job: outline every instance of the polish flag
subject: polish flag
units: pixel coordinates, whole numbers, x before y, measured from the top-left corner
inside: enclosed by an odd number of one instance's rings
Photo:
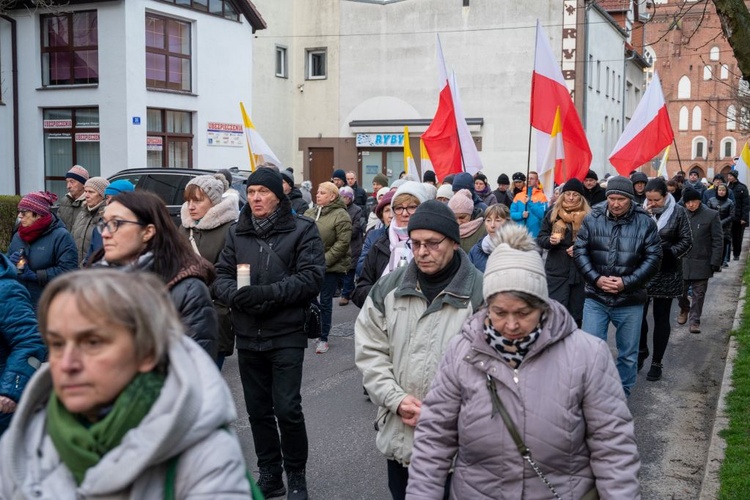
[[[537,167],[539,173],[546,172],[550,167],[554,169],[554,183],[561,184],[574,177],[583,180],[589,169],[592,159],[592,154],[585,133],[559,66],[553,54],[551,47],[538,19],[537,21],[535,59],[532,80],[531,103],[531,126],[536,129],[537,147]]]
[[[629,122],[609,158],[610,163],[615,167],[620,174],[627,176],[633,170],[650,161],[672,142],[674,137],[658,74],[654,73],[653,79],[642,98]]]

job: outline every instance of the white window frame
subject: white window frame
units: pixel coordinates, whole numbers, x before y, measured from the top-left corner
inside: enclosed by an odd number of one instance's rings
[[[692,160],[699,159],[707,159],[707,141],[705,137],[701,136],[696,136],[692,141]],[[698,157],[697,151],[699,143],[703,145],[703,149],[702,154]]]
[[[724,80],[728,79],[729,75],[729,71],[728,64],[721,64],[720,69],[720,80]]]
[[[702,111],[700,106],[695,106],[692,111],[692,117],[691,130],[697,131],[701,131],[702,121]]]
[[[729,158],[733,158],[736,154],[736,139],[732,137],[726,137],[721,140],[720,159]],[[731,144],[731,150],[729,155],[725,154],[725,147],[727,143]]]
[[[678,130],[683,131],[688,130],[689,124],[689,112],[687,106],[682,106],[679,111]]]
[[[328,60],[327,55],[327,48],[313,48],[309,49],[306,49],[306,55],[305,59],[306,69],[305,67],[306,80],[322,80],[327,79]],[[313,75],[313,70],[315,66],[314,62],[314,58],[321,55],[323,56],[323,69],[322,74]]]
[[[288,78],[288,59],[287,57],[288,51],[286,46],[276,45],[275,48],[275,76],[281,78]]]
[[[703,80],[710,80],[712,77],[712,70],[713,72],[711,65],[705,65],[703,71]]]
[[[710,49],[709,58],[712,61],[719,61],[720,57],[720,50],[718,46],[714,46]]]
[[[688,76],[684,75],[679,79],[678,86],[678,99],[689,99],[691,94],[691,84],[690,80]]]
[[[737,110],[735,105],[729,105],[727,109],[727,115],[726,113],[727,119],[726,130],[736,130],[737,126]]]

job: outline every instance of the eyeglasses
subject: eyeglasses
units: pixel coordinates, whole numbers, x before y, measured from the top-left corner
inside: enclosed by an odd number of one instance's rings
[[[415,213],[415,212],[418,207],[417,205],[411,205],[409,206],[405,206],[393,207],[392,209],[396,214],[401,215],[406,211],[406,213],[410,215]]]
[[[112,219],[108,221],[100,220],[96,225],[100,232],[103,233],[105,228],[112,234],[116,233],[119,228],[122,224],[135,224],[140,226],[144,226],[145,224],[141,222],[137,221],[133,221],[116,219]]]
[[[437,251],[439,248],[441,243],[447,239],[447,236],[442,239],[438,241],[430,241],[422,242],[410,240],[406,242],[407,247],[414,252],[420,250],[420,248],[424,247],[431,251]]]

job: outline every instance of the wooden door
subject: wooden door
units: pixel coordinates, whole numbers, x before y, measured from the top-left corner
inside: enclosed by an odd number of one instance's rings
[[[312,195],[314,201],[318,186],[321,182],[330,181],[333,172],[334,158],[334,152],[333,148],[310,148],[308,154],[310,173],[309,178],[313,185]]]

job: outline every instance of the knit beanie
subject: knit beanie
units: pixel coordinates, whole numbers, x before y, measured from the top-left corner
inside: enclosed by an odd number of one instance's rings
[[[92,189],[96,192],[101,196],[104,197],[104,193],[105,189],[109,186],[109,182],[106,178],[100,177],[91,177],[85,182],[84,187]]]
[[[293,172],[288,169],[284,169],[280,171],[280,173],[283,181],[287,182],[288,186],[294,187],[294,176]]]
[[[483,280],[483,295],[486,302],[494,295],[503,292],[523,292],[529,294],[549,303],[548,286],[543,262],[534,240],[525,227],[514,224],[506,224],[497,229],[494,238],[496,247],[488,258]]]
[[[390,187],[393,189],[397,189],[398,188],[405,183],[408,182],[408,179],[402,178],[400,179],[398,179],[392,183]]]
[[[394,196],[395,191],[387,191],[377,205],[375,212],[377,217],[382,220],[382,215],[385,207],[390,205]]]
[[[376,198],[379,202],[380,201],[384,195],[390,191],[392,190],[386,186],[380,188],[376,194]]]
[[[720,173],[718,174],[716,174],[713,179],[715,182],[715,180],[719,180],[722,182],[726,182],[725,177]]]
[[[121,193],[126,192],[130,192],[134,191],[134,187],[132,183],[125,179],[119,179],[114,181],[107,186],[104,191],[104,196],[115,196]]]
[[[633,183],[628,178],[621,176],[613,176],[608,179],[606,191],[606,195],[615,194],[624,196],[630,199],[634,199],[634,194]]]
[[[348,198],[351,200],[355,199],[354,198],[354,193],[351,187],[347,186],[343,186],[338,190],[340,196]]]
[[[462,190],[455,192],[453,197],[449,201],[447,205],[456,215],[461,214],[472,214],[474,209],[473,199],[471,193],[466,189],[462,189]]]
[[[194,185],[200,188],[209,199],[212,205],[216,205],[221,201],[224,190],[224,183],[212,175],[202,175],[194,178],[188,182],[187,186]]]
[[[598,176],[594,170],[590,169],[589,169],[585,177],[585,179],[591,179],[599,181],[598,180]]]
[[[420,204],[415,213],[410,216],[407,228],[410,235],[412,231],[422,229],[431,230],[442,234],[457,243],[460,243],[460,232],[458,223],[454,215],[446,205],[436,200],[429,200]]]
[[[562,188],[562,193],[569,191],[572,191],[578,193],[583,196],[584,194],[584,187],[582,183],[576,178],[572,178],[565,182]]]
[[[435,183],[436,181],[436,176],[434,171],[428,170],[423,174],[423,182],[431,182]]]
[[[681,200],[682,198],[683,204],[693,200],[701,200],[701,194],[696,190],[688,186],[683,191]]]
[[[503,173],[498,177],[497,182],[498,185],[510,185],[510,181],[507,175]]]
[[[219,169],[221,170],[217,170],[217,173],[222,175],[225,178],[226,182],[226,189],[230,188],[233,182],[233,177],[231,171],[228,169]]]
[[[346,174],[344,170],[342,169],[337,169],[333,172],[332,179],[337,178],[341,180],[346,184]]]
[[[526,180],[526,175],[521,172],[517,172],[512,175],[513,182],[525,182]]]
[[[444,184],[439,187],[437,191],[436,198],[446,198],[450,200],[453,196],[453,190],[451,185],[449,184]]]
[[[373,183],[376,183],[384,187],[388,186],[389,185],[389,181],[387,177],[383,174],[381,173],[377,173],[373,178]]]
[[[418,182],[414,181],[404,181],[397,189],[394,195],[394,199],[403,194],[410,194],[414,196],[418,199],[421,204],[428,200],[428,195],[422,184]]]
[[[424,183],[423,181],[422,186],[425,191],[428,200],[437,198],[436,197],[437,191],[437,189],[433,184],[429,183]]]
[[[648,177],[645,173],[641,172],[634,172],[630,177],[630,181],[634,184],[640,182],[642,182],[647,183],[649,179],[648,178]]]
[[[454,193],[462,189],[466,189],[473,193],[474,187],[474,179],[471,174],[467,172],[458,173],[454,178],[452,185]]]
[[[23,210],[30,211],[38,215],[48,215],[51,213],[50,208],[58,198],[54,193],[48,192],[40,191],[38,192],[33,192],[26,195],[21,199],[18,205],[18,210]]]
[[[74,165],[66,174],[66,179],[70,178],[75,180],[81,183],[81,184],[85,184],[90,177],[88,171],[83,167],[79,165]]]
[[[739,175],[738,171],[733,169],[734,170],[730,170],[727,174],[729,176],[731,176],[735,178],[735,180],[739,179]]]
[[[249,176],[245,182],[247,186],[259,185],[265,187],[271,191],[279,200],[283,200],[285,196],[283,190],[281,174],[273,169],[265,168],[259,168]]]

